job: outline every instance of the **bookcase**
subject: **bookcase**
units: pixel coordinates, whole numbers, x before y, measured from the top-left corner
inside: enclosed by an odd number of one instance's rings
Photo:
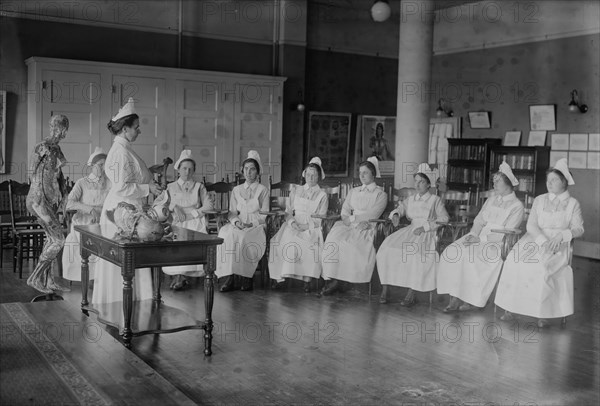
[[[527,205],[529,200],[538,195],[546,192],[545,172],[549,168],[550,160],[550,147],[518,147],[492,146],[490,160],[491,167],[491,171],[495,171],[504,160],[511,167],[515,177],[519,180],[519,184],[515,189],[517,196]],[[492,188],[491,178],[486,188]]]
[[[485,190],[490,180],[490,158],[491,148],[495,146],[501,146],[501,139],[462,139],[450,138],[447,140],[449,145],[448,156],[447,181],[446,182],[448,190],[472,191]]]

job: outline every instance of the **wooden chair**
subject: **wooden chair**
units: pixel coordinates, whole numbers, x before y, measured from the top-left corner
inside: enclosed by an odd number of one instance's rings
[[[231,183],[227,180],[223,179],[219,182],[213,183],[207,183],[204,178],[204,184],[210,198],[213,202],[213,210],[203,212],[205,213],[206,219],[206,225],[208,234],[217,234],[222,226],[226,223],[229,212],[229,204],[232,190],[236,186],[235,182]]]
[[[467,233],[478,210],[478,207],[471,205],[471,193],[468,191],[459,191],[449,190],[440,194],[450,218],[448,222],[437,222],[439,226],[437,230],[437,251],[441,254],[446,247]]]
[[[340,180],[334,186],[328,185],[322,186],[322,190],[328,195],[328,211],[326,215],[313,214],[311,217],[321,219],[321,228],[323,235],[323,240],[326,240],[328,234],[335,222],[341,219],[341,210],[343,202],[342,193],[341,195],[342,185]]]
[[[9,247],[12,241],[11,229],[10,214],[10,205],[9,200],[10,198],[8,189],[9,187],[9,180],[0,183],[0,267],[3,262],[3,252],[4,248]]]
[[[13,272],[19,271],[19,278],[22,278],[23,259],[32,259],[36,262],[42,249],[45,235],[44,230],[40,228],[36,221],[36,217],[29,213],[26,206],[26,199],[30,186],[29,184],[19,184],[11,180],[9,182],[9,198],[11,217],[11,228],[13,240]]]

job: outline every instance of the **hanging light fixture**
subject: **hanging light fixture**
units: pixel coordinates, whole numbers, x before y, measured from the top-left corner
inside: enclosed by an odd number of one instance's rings
[[[588,106],[584,104],[579,104],[578,92],[575,88],[571,93],[571,100],[568,105],[569,111],[573,113],[578,111],[581,113],[586,113],[588,110]]]
[[[390,17],[391,13],[391,9],[389,4],[387,0],[378,0],[374,2],[371,8],[371,15],[374,21],[379,22],[384,22]]]

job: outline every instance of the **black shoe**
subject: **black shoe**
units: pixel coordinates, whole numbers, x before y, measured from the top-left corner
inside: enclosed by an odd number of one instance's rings
[[[304,285],[304,292],[306,293],[310,293],[311,287],[311,282],[305,282]]]
[[[339,285],[337,280],[334,280],[324,287],[321,293],[321,294],[325,296],[330,295],[337,291],[339,287],[338,285]]]
[[[411,288],[406,296],[400,303],[400,305],[406,307],[410,307],[416,304],[417,302],[417,298]]]
[[[243,291],[249,291],[253,290],[253,279],[251,278],[242,277],[242,284],[240,290]]]
[[[234,289],[234,277],[235,276],[231,275],[229,276],[228,276],[225,282],[221,287],[220,290],[222,292],[226,292],[233,291]]]
[[[281,282],[275,282],[272,286],[273,289],[278,290],[284,290],[286,286],[286,282],[285,280]]]

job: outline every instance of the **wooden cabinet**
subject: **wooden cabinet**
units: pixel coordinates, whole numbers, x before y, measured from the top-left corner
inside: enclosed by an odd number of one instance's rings
[[[108,121],[130,97],[134,98],[140,121],[141,134],[135,142],[135,150],[148,165],[159,163],[169,155],[175,162],[183,148],[191,149],[197,162],[196,178],[216,181],[228,175],[231,179],[251,148],[260,153],[265,173],[277,181],[281,179],[282,107],[284,77],[278,77],[119,64],[34,57],[28,59],[28,151],[48,134],[48,119],[55,114],[64,114],[70,119],[70,128],[66,139],[60,142],[69,164],[64,170],[65,174],[74,180],[86,175],[89,170],[85,165],[89,156],[97,145],[109,151],[113,139],[106,128]],[[171,168],[169,180],[176,179],[176,172]],[[263,183],[268,176],[262,176]]]
[[[486,189],[490,178],[490,151],[492,146],[498,146],[502,143],[500,139],[456,139],[450,138],[447,140],[449,145],[448,156],[447,181],[447,188],[451,190],[470,191],[474,192]]]
[[[500,164],[504,161],[510,166],[515,176],[519,181],[519,185],[515,189],[517,196],[522,200],[527,203],[526,198],[531,201],[531,198],[546,192],[545,173],[549,167],[550,161],[550,147],[516,147],[492,146],[490,161],[492,171],[498,168]],[[491,180],[488,187],[492,187]]]

